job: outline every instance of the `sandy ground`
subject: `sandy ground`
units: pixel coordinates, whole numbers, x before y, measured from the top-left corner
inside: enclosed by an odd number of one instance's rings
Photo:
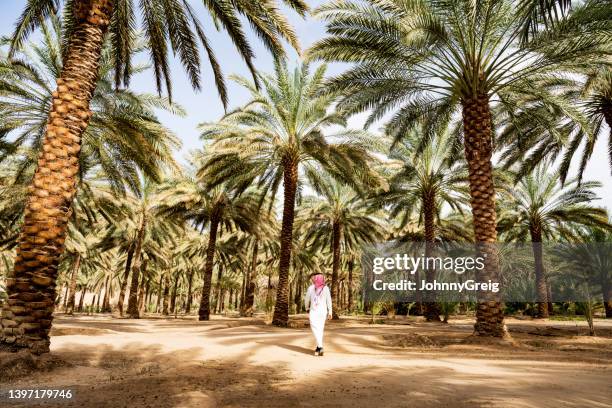
[[[472,330],[472,320],[456,320],[447,325],[418,322],[412,318],[397,318],[381,324],[370,324],[367,319],[346,318],[327,325],[325,357],[313,357],[311,332],[305,325],[305,316],[294,321],[294,328],[284,329],[267,326],[262,319],[215,318],[209,322],[198,322],[193,319],[166,319],[153,318],[137,320],[114,319],[109,316],[58,317],[55,321],[52,340],[53,363],[41,371],[8,379],[9,371],[0,374],[0,390],[37,388],[72,389],[73,400],[53,403],[0,401],[0,406],[141,407],[468,407],[612,407],[612,322],[597,321],[598,337],[587,336],[584,322],[531,321],[508,319],[508,325],[515,341],[514,345],[465,342]],[[10,355],[0,354],[6,362]]]

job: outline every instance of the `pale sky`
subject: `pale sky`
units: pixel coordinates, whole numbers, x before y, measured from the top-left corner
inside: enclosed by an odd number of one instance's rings
[[[188,151],[202,146],[197,129],[199,123],[218,120],[224,112],[213,83],[210,69],[205,59],[202,68],[203,90],[198,93],[193,91],[178,60],[172,59],[170,65],[173,81],[173,100],[180,104],[187,111],[187,116],[183,118],[160,112],[159,117],[163,124],[174,131],[177,136],[182,140],[183,146],[177,158],[182,160]],[[207,33],[226,77],[231,74],[250,75],[245,65],[234,49],[232,43],[225,34],[214,29],[201,2],[193,0],[191,2],[208,29]],[[600,181],[604,185],[597,193],[601,198],[597,204],[612,208],[612,182],[606,149],[607,135],[606,130],[596,145],[595,150],[586,170],[584,180]],[[302,49],[305,49],[318,39],[324,36],[324,24],[310,17],[304,20],[294,12],[286,11],[289,20],[297,33]],[[2,0],[0,18],[0,35],[10,35],[17,19],[27,0]],[[262,71],[270,71],[272,67],[272,58],[253,33],[248,31],[248,37],[256,54],[255,66]],[[134,77],[131,87],[137,91],[156,92],[152,71]],[[248,93],[228,80],[229,110],[246,102],[248,98]],[[359,115],[349,120],[349,127],[357,128],[361,126],[365,115]],[[328,68],[328,75],[340,73],[343,67],[339,64],[334,64]],[[299,59],[296,52],[289,49],[288,53],[290,62],[295,62]],[[313,9],[324,0],[312,0],[308,2]],[[202,49],[200,55],[205,56]]]

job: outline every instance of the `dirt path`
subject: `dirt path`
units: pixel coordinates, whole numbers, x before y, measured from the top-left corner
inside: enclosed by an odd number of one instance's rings
[[[585,324],[508,320],[518,346],[470,344],[462,343],[471,332],[471,321],[456,321],[449,325],[429,324],[400,319],[384,324],[371,325],[365,320],[348,319],[329,325],[326,334],[326,355],[320,359],[311,355],[312,341],[308,328],[280,329],[265,325],[262,320],[220,318],[204,323],[193,320],[142,319],[138,321],[84,316],[57,318],[52,340],[52,354],[63,363],[51,370],[1,383],[0,388],[70,388],[76,397],[71,401],[63,401],[57,406],[100,407],[376,407],[612,407],[612,324],[598,321],[599,337],[584,336]],[[4,406],[37,406],[32,403],[22,404],[0,402]]]

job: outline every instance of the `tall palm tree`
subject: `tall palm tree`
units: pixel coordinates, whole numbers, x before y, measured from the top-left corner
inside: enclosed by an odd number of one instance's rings
[[[382,240],[385,236],[383,227],[372,211],[368,211],[365,201],[358,196],[351,188],[328,177],[323,177],[317,189],[323,198],[312,197],[308,200],[304,200],[302,205],[306,211],[306,215],[301,221],[305,227],[304,245],[318,249],[330,248],[332,256],[331,292],[333,307],[333,319],[339,319],[338,313],[339,301],[339,271],[343,255],[358,251],[359,248],[365,244]]]
[[[597,182],[584,182],[580,184],[577,179],[568,180],[563,186],[559,180],[559,172],[547,172],[551,164],[544,162],[531,173],[525,176],[510,192],[511,200],[505,200],[500,203],[500,218],[498,227],[508,241],[525,241],[529,239],[532,243],[535,265],[536,287],[538,307],[538,316],[544,318],[549,314],[546,275],[544,269],[542,242],[563,239],[576,239],[576,227],[591,227],[612,228],[608,223],[608,217],[605,209],[593,206],[591,202],[597,199],[594,189],[602,185]]]
[[[274,75],[260,75],[263,88],[259,89],[254,84],[243,78],[236,78],[237,82],[251,92],[251,101],[241,108],[228,114],[220,122],[202,125],[204,139],[213,139],[214,154],[210,161],[210,175],[220,181],[231,180],[237,187],[248,185],[255,179],[264,192],[275,196],[282,181],[284,198],[280,242],[279,281],[273,319],[273,325],[286,326],[288,322],[288,285],[296,201],[303,177],[309,178],[311,186],[317,186],[321,170],[358,189],[374,181],[370,168],[370,156],[367,151],[366,134],[360,131],[345,131],[336,135],[324,136],[322,131],[328,126],[346,124],[343,117],[331,111],[334,100],[334,95],[318,95],[326,68],[321,66],[311,74],[308,64],[303,64],[290,71],[285,61],[276,59]]]
[[[432,130],[425,135],[430,138],[441,132],[452,118],[461,115],[465,156],[468,166],[474,233],[480,251],[487,252],[486,265],[479,279],[497,279],[499,264],[494,244],[497,240],[495,201],[492,165],[493,142],[492,103],[505,103],[500,93],[511,91],[519,95],[544,92],[533,85],[533,79],[549,74],[558,67],[601,59],[606,42],[603,36],[578,35],[555,31],[554,42],[549,32],[539,34],[524,45],[519,40],[524,17],[510,0],[479,2],[468,0],[394,0],[387,2],[373,0],[363,3],[350,1],[330,3],[321,7],[316,14],[327,22],[330,36],[314,44],[309,53],[310,58],[355,63],[348,71],[330,81],[326,89],[330,92],[343,91],[344,97],[337,108],[350,114],[371,109],[366,126],[395,111],[387,123],[386,132],[399,140],[411,128],[424,123]],[[501,300],[489,292],[480,299],[475,327],[475,335],[506,336]]]
[[[444,206],[453,211],[462,212],[463,206],[469,202],[469,193],[467,183],[467,172],[464,163],[458,160],[457,147],[450,132],[445,132],[435,143],[420,147],[422,137],[416,130],[391,147],[389,158],[396,161],[389,164],[391,168],[398,168],[392,174],[389,182],[390,188],[375,199],[387,207],[391,216],[400,218],[399,228],[403,228],[417,216],[418,223],[423,225],[426,257],[430,255],[438,235],[436,230],[441,221],[441,213]],[[429,293],[424,304],[426,318],[430,321],[440,321],[440,312],[433,293]],[[430,269],[426,271],[426,280],[432,282],[435,278],[436,270]]]
[[[70,207],[74,198],[82,136],[91,118],[90,106],[99,76],[99,66],[105,38],[112,44],[116,85],[128,85],[132,69],[131,51],[137,27],[136,9],[141,8],[144,32],[155,73],[157,88],[161,92],[163,80],[169,93],[171,83],[168,62],[168,46],[177,53],[194,88],[200,88],[200,60],[197,42],[198,37],[208,54],[222,101],[226,101],[226,93],[219,67],[201,23],[188,2],[179,0],[143,0],[138,3],[130,0],[67,0],[64,5],[65,30],[62,51],[62,68],[52,100],[47,123],[44,130],[43,147],[29,193],[24,224],[18,245],[13,276],[7,285],[14,302],[3,309],[3,320],[16,322],[7,318],[17,315],[28,317],[26,327],[19,323],[4,328],[2,342],[12,349],[27,349],[36,354],[49,352],[48,334],[51,327],[55,284],[58,261],[63,249]],[[240,2],[204,2],[217,25],[225,29],[252,71],[253,52],[244,34],[238,14],[243,15],[274,55],[282,55],[282,38],[297,48],[295,35],[273,1]],[[11,57],[21,47],[27,36],[47,18],[55,13],[60,2],[56,0],[40,0],[28,2],[17,22],[11,45]],[[303,15],[308,7],[299,0],[291,0],[286,4]]]
[[[247,231],[251,230],[251,220],[254,216],[257,205],[257,200],[253,195],[248,193],[240,195],[233,191],[225,185],[211,186],[203,180],[208,180],[205,164],[203,165],[199,176],[195,178],[185,177],[167,184],[161,191],[162,203],[157,207],[160,213],[179,217],[192,222],[198,227],[203,228],[208,225],[208,242],[206,250],[206,258],[204,270],[204,282],[199,311],[199,320],[210,320],[210,299],[212,284],[212,276],[218,236],[221,232],[236,229]]]

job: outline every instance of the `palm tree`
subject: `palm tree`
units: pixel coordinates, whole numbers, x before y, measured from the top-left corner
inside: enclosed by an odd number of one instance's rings
[[[81,182],[89,173],[103,171],[111,187],[118,193],[124,194],[126,187],[135,192],[139,185],[138,171],[155,180],[159,180],[162,168],[176,165],[172,157],[172,151],[180,146],[178,139],[157,120],[154,110],[161,109],[179,115],[185,114],[181,107],[170,103],[167,98],[115,88],[113,84],[113,61],[109,47],[105,47],[100,63],[100,75],[90,106],[92,114],[87,127],[82,136],[77,183]],[[0,90],[2,94],[0,101],[0,125],[4,131],[15,135],[14,141],[0,151],[0,160],[14,158],[20,184],[29,185],[35,172],[37,158],[42,154],[44,137],[53,89],[62,69],[62,62],[60,53],[62,28],[56,17],[51,27],[42,25],[44,35],[39,43],[31,43],[26,50],[16,52],[12,58],[0,56]],[[135,68],[135,72],[145,72],[149,66],[143,65]]]
[[[210,298],[212,282],[212,277],[218,234],[224,230],[230,231],[236,228],[246,231],[251,230],[251,220],[254,215],[258,200],[250,193],[239,195],[225,185],[211,186],[203,181],[208,179],[205,164],[203,164],[198,178],[186,177],[169,183],[162,189],[161,194],[163,203],[159,205],[158,210],[161,214],[176,216],[194,223],[198,227],[203,228],[208,225],[209,240],[206,250],[206,260],[204,270],[204,282],[199,311],[199,320],[210,320]]]
[[[398,162],[388,165],[396,170],[389,180],[390,188],[375,199],[382,205],[387,207],[391,216],[400,218],[399,229],[403,228],[417,216],[419,224],[423,225],[426,256],[430,256],[437,237],[437,226],[441,223],[443,206],[447,205],[450,210],[461,213],[463,205],[467,204],[469,195],[465,164],[457,160],[458,153],[452,135],[446,131],[435,144],[428,144],[420,149],[422,136],[415,130],[393,146],[388,157]],[[425,315],[428,321],[440,321],[440,312],[433,293],[428,293],[425,305]],[[435,270],[429,269],[426,273],[426,280],[432,282],[435,278]]]
[[[348,130],[332,136],[324,136],[323,131],[327,126],[345,124],[343,117],[330,111],[334,100],[333,95],[317,95],[327,67],[321,66],[311,74],[308,64],[302,64],[290,72],[285,61],[276,59],[274,75],[261,75],[262,90],[243,78],[236,78],[237,82],[251,93],[251,101],[241,108],[228,114],[220,122],[202,125],[203,137],[214,141],[210,169],[211,177],[219,182],[229,180],[238,187],[248,185],[255,179],[265,194],[275,195],[282,181],[284,198],[280,242],[279,281],[273,319],[273,325],[286,326],[288,322],[288,284],[296,200],[303,175],[309,179],[312,186],[317,186],[322,171],[358,189],[373,182],[373,176],[369,170],[371,164],[365,132]]]
[[[601,59],[606,42],[603,36],[580,35],[555,32],[554,42],[550,32],[540,33],[524,45],[519,40],[524,17],[510,0],[479,2],[468,0],[431,1],[427,0],[396,0],[389,2],[370,1],[364,4],[350,1],[325,5],[317,11],[316,15],[327,21],[330,36],[314,44],[308,54],[310,58],[355,63],[348,71],[329,82],[326,89],[330,92],[343,91],[344,97],[337,108],[349,114],[371,109],[366,126],[395,111],[386,124],[386,133],[399,140],[409,129],[425,123],[430,131],[425,135],[428,139],[440,133],[454,116],[461,114],[465,156],[468,166],[474,234],[479,250],[487,253],[486,267],[479,279],[498,279],[499,265],[494,244],[497,240],[495,201],[492,162],[494,124],[491,117],[491,103],[504,103],[501,93],[511,91],[516,94],[535,94],[544,92],[533,85],[533,79],[548,75],[557,67],[568,67],[574,62],[586,63]],[[487,294],[479,301],[475,334],[489,336],[506,336],[501,301],[493,294]]]
[[[358,251],[359,248],[365,244],[382,240],[385,234],[382,225],[366,207],[365,202],[351,188],[328,177],[322,177],[321,183],[317,186],[322,198],[313,197],[304,201],[303,206],[306,211],[306,215],[301,221],[305,225],[304,246],[319,249],[330,248],[332,257],[331,295],[333,304],[333,319],[339,319],[338,310],[340,304],[338,295],[339,279],[339,271],[343,255]]]
[[[561,239],[576,239],[576,227],[591,227],[612,228],[608,223],[607,212],[602,208],[594,207],[590,203],[597,199],[594,189],[602,185],[597,182],[587,182],[579,183],[577,179],[568,180],[563,186],[559,180],[559,172],[546,172],[551,164],[544,162],[532,172],[519,181],[515,188],[510,191],[511,200],[504,200],[500,205],[501,209],[498,229],[504,233],[506,241],[525,241],[529,239],[532,243],[535,265],[536,287],[539,317],[544,318],[549,314],[546,275],[544,270],[542,242]]]
[[[3,317],[27,316],[29,321],[26,328],[19,324],[5,328],[2,342],[14,349],[28,349],[35,354],[46,353],[49,349],[48,334],[51,326],[56,273],[65,238],[69,212],[76,190],[75,182],[79,169],[79,157],[82,136],[91,117],[90,105],[98,82],[100,59],[107,34],[112,47],[116,85],[128,85],[132,70],[131,57],[137,25],[135,1],[93,0],[69,0],[64,3],[65,29],[61,53],[63,62],[44,131],[43,146],[29,194],[24,223],[18,246],[13,277],[7,286],[15,302],[4,307]],[[197,42],[198,37],[208,54],[222,101],[226,101],[226,93],[219,67],[201,23],[188,2],[179,0],[143,0],[138,3],[141,10],[145,36],[155,73],[157,88],[161,92],[163,79],[169,92],[171,83],[168,62],[168,44],[178,55],[194,88],[200,88],[200,60]],[[244,35],[238,14],[244,15],[264,43],[276,55],[282,55],[281,38],[297,48],[297,39],[285,19],[278,11],[276,2],[238,2],[222,4],[205,3],[217,24],[226,30],[249,67],[253,71],[251,47]],[[20,49],[29,33],[55,12],[59,4],[57,0],[29,1],[16,25],[12,39],[10,56]],[[299,0],[291,0],[286,4],[303,15],[308,7]]]

